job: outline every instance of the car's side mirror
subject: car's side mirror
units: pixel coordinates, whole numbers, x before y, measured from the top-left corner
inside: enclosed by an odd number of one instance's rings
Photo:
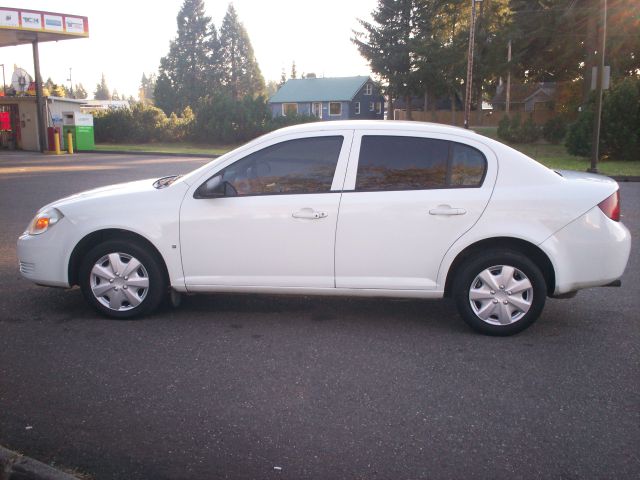
[[[205,182],[197,189],[193,198],[200,199],[227,197],[237,196],[237,191],[233,185],[227,181],[222,180],[222,175],[216,175]]]

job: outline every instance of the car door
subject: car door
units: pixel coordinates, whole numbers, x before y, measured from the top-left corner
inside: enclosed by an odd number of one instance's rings
[[[180,219],[181,252],[186,286],[190,291],[215,290],[217,286],[256,287],[292,287],[333,288],[335,232],[340,198],[353,131],[334,131],[284,135],[253,148],[239,158],[233,158],[195,183],[183,202]],[[222,190],[219,197],[205,198],[199,194],[209,185]]]
[[[341,288],[360,288],[402,290],[437,289],[437,276],[440,263],[446,252],[454,242],[477,222],[488,202],[496,179],[497,163],[492,151],[480,143],[453,135],[414,133],[400,133],[396,130],[356,132],[342,199],[336,238],[336,287]]]

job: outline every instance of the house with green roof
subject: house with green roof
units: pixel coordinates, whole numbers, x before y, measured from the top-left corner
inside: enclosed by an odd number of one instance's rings
[[[323,121],[353,119],[384,119],[384,98],[381,94],[379,86],[367,76],[318,78],[314,77],[301,79],[290,79],[268,100],[273,116],[303,115],[314,116]]]

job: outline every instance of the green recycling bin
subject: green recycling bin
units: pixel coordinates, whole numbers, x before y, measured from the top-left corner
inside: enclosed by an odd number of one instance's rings
[[[71,131],[74,150],[78,151],[95,149],[94,130],[93,119],[92,115],[79,112],[62,112],[63,118],[63,138],[66,149],[67,135]]]

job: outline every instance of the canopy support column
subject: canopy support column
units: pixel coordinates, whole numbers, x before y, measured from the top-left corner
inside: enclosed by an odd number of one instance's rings
[[[37,122],[38,128],[38,135],[40,151],[44,153],[47,149],[47,136],[45,118],[45,107],[42,86],[42,81],[39,62],[38,40],[37,39],[32,42],[35,77],[36,97]]]

